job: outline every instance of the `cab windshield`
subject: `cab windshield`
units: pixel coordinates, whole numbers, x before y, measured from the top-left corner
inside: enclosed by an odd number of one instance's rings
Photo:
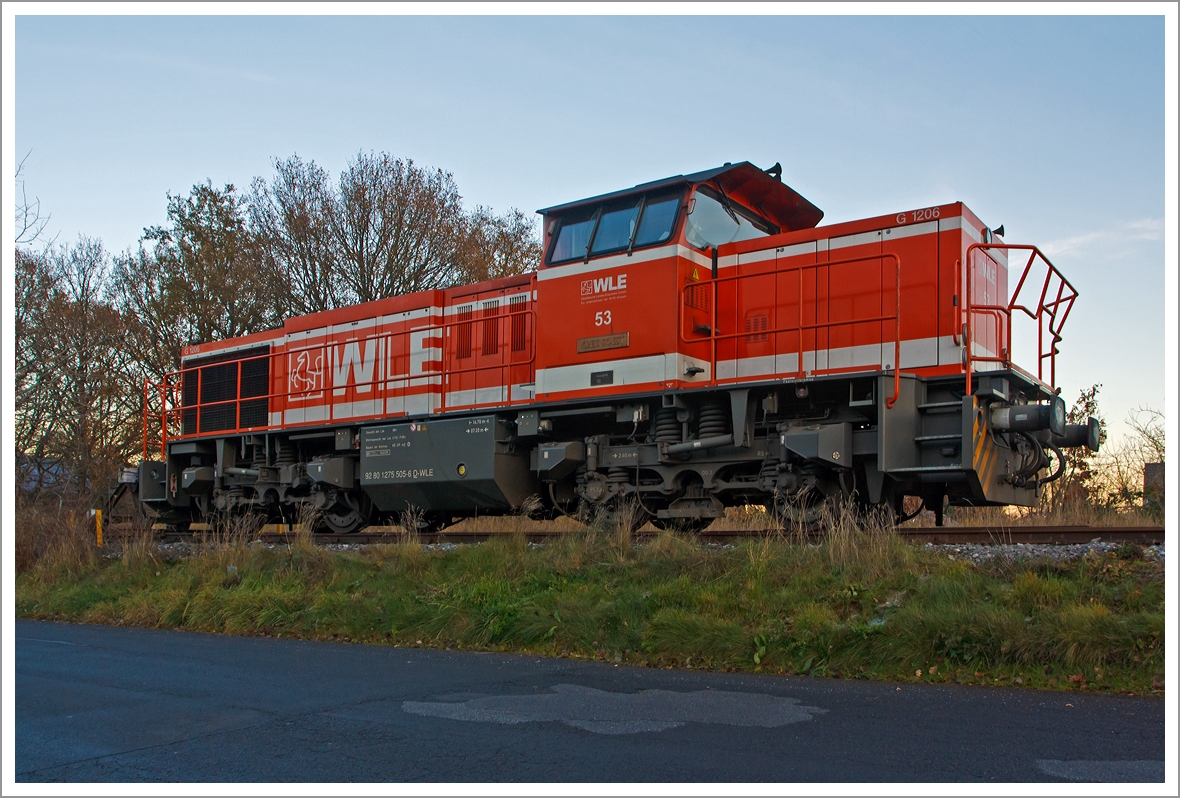
[[[667,242],[672,238],[682,194],[644,195],[575,211],[560,218],[547,262],[554,264],[611,253],[631,250]]]
[[[685,230],[686,239],[692,246],[703,249],[713,246],[768,236],[777,232],[773,225],[732,201],[721,192],[703,185],[698,187],[690,201]]]

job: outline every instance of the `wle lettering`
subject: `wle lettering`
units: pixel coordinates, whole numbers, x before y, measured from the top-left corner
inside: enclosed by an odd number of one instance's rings
[[[596,278],[582,281],[580,293],[584,296],[589,295],[614,291],[621,291],[626,289],[627,285],[627,276],[626,273],[602,278]]]
[[[334,395],[344,395],[344,388],[334,386],[347,386],[350,382],[350,370],[358,392],[367,392],[371,391],[373,374],[380,342],[373,337],[362,341],[351,341],[342,346],[333,346],[332,369]],[[363,342],[364,347],[363,352],[361,346]]]
[[[350,387],[358,393],[371,393],[375,384],[381,391],[385,381],[411,379],[417,375],[428,375],[441,369],[441,350],[443,341],[437,329],[411,330],[407,336],[395,336],[396,341],[387,336],[377,336],[325,347],[317,347],[288,354],[289,401],[307,401],[320,397],[326,386],[330,387],[334,396],[343,396]],[[324,360],[328,360],[328,369],[324,368]],[[391,383],[388,388],[398,387]]]

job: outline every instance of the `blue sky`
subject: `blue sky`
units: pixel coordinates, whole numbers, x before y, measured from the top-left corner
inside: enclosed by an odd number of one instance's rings
[[[204,179],[246,187],[253,176],[271,174],[271,159],[296,153],[335,172],[360,149],[382,150],[452,172],[468,204],[531,210],[729,161],[783,162],[785,180],[824,210],[829,223],[963,199],[986,223],[1006,226],[1008,241],[1042,245],[1082,294],[1067,326],[1057,372],[1067,400],[1092,383],[1103,382],[1102,405],[1117,434],[1128,410],[1140,404],[1164,407],[1164,22],[1159,17],[18,17],[16,31],[16,151],[26,162],[27,189],[39,197],[61,241],[83,234],[101,238],[112,252],[132,247],[145,226],[163,222],[166,192],[183,193]]]

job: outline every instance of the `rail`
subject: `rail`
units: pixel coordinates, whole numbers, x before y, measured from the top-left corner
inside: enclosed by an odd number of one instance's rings
[[[997,362],[1008,368],[1013,368],[1011,348],[1013,311],[1020,311],[1036,322],[1038,330],[1036,378],[1045,384],[1044,365],[1049,360],[1049,388],[1056,389],[1055,359],[1058,352],[1057,345],[1062,339],[1061,332],[1078,294],[1073,286],[1036,246],[1019,244],[973,243],[967,248],[964,258],[967,271],[965,297],[963,309],[965,318],[964,330],[966,391],[972,393],[973,363]],[[991,250],[1030,252],[1016,287],[1007,305],[973,304],[972,252]],[[996,354],[979,356],[973,352],[975,314],[994,317],[997,346]],[[1038,259],[1046,266],[1034,311],[1026,301],[1021,301],[1022,292]]]
[[[1088,544],[1093,542],[1156,545],[1165,543],[1165,528],[1159,526],[1098,527],[1045,525],[1041,526],[898,527],[891,532],[907,543],[1010,545],[1015,544],[1066,545]],[[802,532],[773,529],[732,529],[710,528],[688,536],[705,543],[749,539],[777,539],[787,542],[803,541],[821,542],[831,533],[823,529]],[[368,527],[362,531],[346,534],[320,532],[309,536],[315,544],[384,544],[407,540],[407,535],[398,527]],[[472,543],[511,536],[516,533],[483,531],[477,528],[469,529],[457,528],[418,533],[414,538],[424,543]],[[183,529],[160,524],[153,528],[154,537],[161,542],[198,541],[218,536],[205,525]],[[289,543],[300,534],[298,525],[270,524],[257,531],[257,538],[264,543]],[[545,542],[578,535],[579,531],[535,529],[523,533],[530,542]],[[142,535],[142,529],[129,524],[107,526],[107,540],[118,541]],[[634,533],[639,537],[656,535],[659,531],[649,527]]]
[[[894,393],[886,402],[886,408],[893,408],[900,394],[901,283],[901,259],[892,252],[876,255],[807,264],[798,264],[772,270],[714,278],[707,285],[712,285],[712,297],[709,327],[711,382],[717,383],[717,345],[719,341],[734,340],[752,335],[773,335],[799,333],[799,343],[797,379],[804,379],[809,371],[805,369],[803,337],[804,330],[816,330],[890,321],[894,322],[894,356],[893,363]],[[893,314],[825,322],[804,323],[803,276],[804,271],[854,263],[891,259],[894,265],[895,308]],[[793,326],[779,327],[773,329],[717,334],[717,325],[721,284],[793,272],[798,271],[799,287],[799,310],[798,323]],[[685,309],[687,305],[687,292],[698,289],[700,283],[687,285],[682,289],[679,315],[680,339],[685,344],[703,343],[703,338],[689,339],[685,337]],[[810,373],[834,373],[848,370],[844,368],[811,369]],[[830,269],[826,274],[828,292],[827,298],[829,318],[831,301]],[[813,305],[817,310],[820,301],[817,297]]]
[[[220,435],[264,432],[274,429],[325,423],[329,417],[296,423],[270,424],[270,414],[275,400],[288,401],[291,397],[321,394],[326,398],[342,387],[330,385],[327,365],[320,363],[320,385],[292,391],[292,372],[275,367],[301,353],[325,357],[329,348],[344,345],[327,337],[321,342],[239,359],[193,365],[165,374],[161,382],[144,381],[143,457],[147,459],[155,444],[154,433],[158,433],[159,451],[165,457],[169,440],[197,438],[214,432]],[[526,368],[532,373],[536,357],[535,311],[530,308],[489,316],[474,315],[401,331],[380,333],[364,340],[377,347],[377,357],[394,350],[393,341],[405,342],[395,357],[411,362],[421,356],[421,373],[382,374],[374,362],[372,378],[349,383],[345,388],[355,393],[386,396],[413,396],[406,391],[412,381],[425,380],[426,394],[434,398],[440,412],[448,410],[448,394],[470,390],[477,398],[476,387],[448,390],[464,375],[499,371],[501,385],[507,392],[503,401],[469,402],[452,401],[449,407],[467,409],[517,404],[526,401],[511,399],[511,369]],[[203,381],[206,368],[236,366],[233,397],[204,401]],[[265,379],[270,388],[264,392],[243,394],[243,365],[268,360]],[[243,404],[265,406],[265,423],[243,425]],[[233,423],[206,430],[202,423],[210,412],[233,413]],[[524,350],[513,350],[514,326],[521,317],[525,319],[523,332]],[[498,356],[501,363],[456,367],[454,362]],[[485,354],[485,338],[493,341],[497,355]],[[394,382],[406,383],[401,389],[384,390],[379,386]],[[415,351],[411,336],[422,336],[421,351]],[[273,391],[276,380],[282,379],[288,390]],[[441,359],[431,359],[432,351],[441,347]],[[452,336],[451,328],[457,328],[465,334]],[[459,356],[460,337],[466,354]],[[384,417],[392,414],[382,411],[372,415]],[[327,412],[330,417],[332,405],[328,401]],[[428,341],[442,342],[426,347]]]

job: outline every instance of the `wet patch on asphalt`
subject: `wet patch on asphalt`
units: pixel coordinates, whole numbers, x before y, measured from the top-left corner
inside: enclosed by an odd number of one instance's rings
[[[681,692],[654,689],[631,693],[618,693],[570,684],[558,684],[547,694],[483,696],[454,701],[459,696],[444,696],[451,701],[402,703],[403,710],[412,714],[476,722],[510,724],[557,721],[571,727],[599,734],[626,734],[663,731],[693,722],[753,727],[776,727],[810,720],[828,710],[799,704],[798,699],[777,697],[767,694],[712,690]]]

